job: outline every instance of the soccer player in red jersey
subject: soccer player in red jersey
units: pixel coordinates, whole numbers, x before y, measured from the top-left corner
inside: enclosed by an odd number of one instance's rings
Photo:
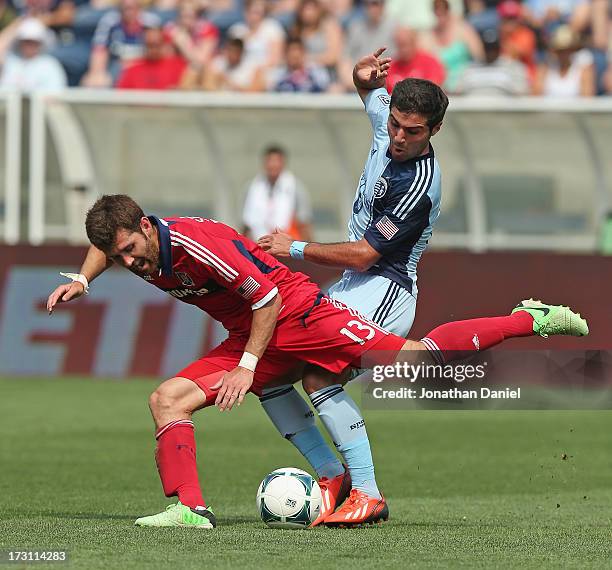
[[[215,404],[223,411],[240,404],[248,390],[260,395],[264,388],[293,375],[296,380],[301,377],[304,362],[319,366],[334,374],[361,363],[361,359],[368,351],[416,351],[420,362],[423,351],[430,351],[431,363],[452,357],[452,351],[474,351],[473,335],[477,333],[481,351],[507,338],[537,334],[588,334],[586,322],[566,308],[546,306],[546,312],[522,308],[510,316],[449,323],[432,330],[423,342],[409,341],[387,332],[349,308],[326,297],[304,274],[292,272],[254,243],[222,223],[198,217],[162,219],[146,215],[128,195],[102,196],[88,213],[86,223],[87,234],[92,244],[79,274],[72,276],[73,282],[56,288],[46,303],[50,313],[56,304],[74,299],[87,292],[89,283],[114,262],[177,298],[205,310],[227,328],[230,337],[209,353],[161,384],[151,395],[149,402],[156,428],[156,460],[164,492],[168,496],[178,496],[179,502],[158,514],[137,519],[138,526],[171,526],[213,528],[216,524],[215,516],[203,499],[197,472],[192,414],[199,409]],[[362,505],[363,523],[387,518],[388,512],[384,499]]]

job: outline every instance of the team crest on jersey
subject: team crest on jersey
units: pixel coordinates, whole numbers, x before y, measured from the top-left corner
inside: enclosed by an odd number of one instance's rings
[[[191,277],[186,273],[182,272],[175,272],[176,277],[180,280],[183,285],[187,287],[193,287],[195,284]]]
[[[379,199],[383,197],[386,193],[388,188],[388,183],[387,179],[381,176],[376,182],[374,186],[373,194],[375,199]]]

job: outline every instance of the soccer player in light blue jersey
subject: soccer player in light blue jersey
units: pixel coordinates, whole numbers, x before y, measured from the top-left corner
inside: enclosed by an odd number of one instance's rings
[[[363,173],[360,178],[348,227],[348,241],[332,244],[298,242],[281,232],[259,239],[259,245],[275,256],[297,258],[346,269],[341,279],[327,292],[331,298],[358,310],[365,317],[397,335],[406,337],[414,320],[417,296],[417,264],[431,236],[433,226],[439,214],[441,194],[441,174],[430,139],[440,130],[449,100],[438,86],[426,80],[406,79],[397,83],[390,97],[384,87],[390,58],[383,57],[384,47],[358,61],[353,72],[354,83],[363,102],[373,130],[373,139]],[[319,474],[323,498],[321,515],[315,524],[323,523],[347,495],[352,478],[352,490],[347,507],[347,524],[359,524],[366,521],[373,499],[384,501],[376,484],[370,446],[361,412],[342,387],[349,377],[338,378],[310,365],[304,373],[303,386],[348,467],[347,472],[315,427],[308,405],[290,385],[267,391],[260,400],[278,430],[297,447]]]

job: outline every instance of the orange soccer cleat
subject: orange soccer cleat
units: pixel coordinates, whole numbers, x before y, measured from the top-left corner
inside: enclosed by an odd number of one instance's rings
[[[352,489],[348,498],[342,507],[336,512],[326,518],[325,525],[331,527],[356,526],[364,524],[369,524],[388,520],[389,515],[389,511],[384,497],[378,498],[373,498],[356,489]]]
[[[322,478],[318,482],[321,492],[321,508],[320,513],[316,520],[311,525],[312,527],[317,526],[325,522],[325,518],[333,514],[337,506],[341,504],[345,500],[349,493],[351,488],[351,478],[349,472],[345,465],[344,473],[335,477],[330,479],[326,477]]]

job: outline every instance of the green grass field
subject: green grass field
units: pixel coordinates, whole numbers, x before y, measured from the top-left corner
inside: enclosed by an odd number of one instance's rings
[[[205,496],[216,512],[220,523],[215,531],[134,528],[134,518],[162,510],[169,501],[163,497],[153,458],[154,437],[146,399],[154,385],[151,381],[49,380],[0,380],[0,548],[69,549],[70,568],[279,568],[522,567],[610,567],[612,556],[612,481],[612,412],[517,412],[366,411],[366,418],[377,466],[377,478],[390,504],[391,520],[382,526],[359,529],[321,529],[290,531],[268,529],[258,520],[254,498],[261,477],[277,466],[307,467],[290,444],[280,438],[252,395],[241,408],[223,415],[213,408],[196,415],[199,465]]]

